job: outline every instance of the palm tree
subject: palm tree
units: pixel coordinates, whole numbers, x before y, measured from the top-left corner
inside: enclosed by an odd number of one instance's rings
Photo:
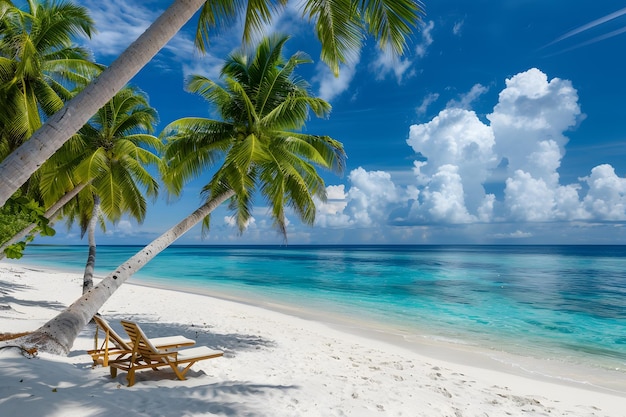
[[[83,235],[87,232],[89,243],[89,253],[84,280],[84,290],[91,288],[96,249],[95,242],[95,228],[100,212],[111,223],[117,223],[123,214],[127,213],[138,222],[142,222],[145,217],[147,206],[144,194],[150,197],[157,197],[158,183],[146,169],[145,165],[158,165],[162,142],[152,134],[157,118],[156,111],[149,106],[147,96],[137,88],[126,87],[101,109],[84,128],[49,159],[40,170],[40,185],[43,196],[52,201],[62,195],[45,213],[46,218],[66,217],[68,226],[78,222]],[[0,260],[4,257],[4,250],[24,237],[36,227],[32,224],[0,247]],[[104,228],[104,219],[100,223]]]
[[[46,160],[86,123],[94,113],[114,96],[182,27],[201,7],[196,42],[201,51],[206,51],[209,32],[214,27],[227,24],[240,14],[245,16],[243,39],[249,41],[253,32],[259,30],[263,24],[271,21],[272,16],[285,7],[287,0],[264,0],[241,2],[234,2],[230,0],[174,0],[170,7],[106,70],[91,84],[51,118],[23,145],[0,163],[0,205],[4,203],[35,171]],[[406,46],[406,38],[416,26],[422,14],[421,0],[383,0],[377,1],[355,0],[307,0],[303,9],[303,17],[314,23],[316,34],[322,45],[321,58],[337,75],[340,63],[345,62],[350,52],[360,48],[366,34],[370,34],[377,39],[382,48],[401,54]]]
[[[293,75],[294,69],[300,64],[310,61],[301,53],[296,54],[286,61],[282,57],[282,49],[287,37],[273,37],[262,40],[253,58],[237,51],[230,56],[222,70],[225,80],[225,87],[203,77],[194,77],[189,84],[190,91],[199,93],[207,100],[216,104],[223,120],[192,118],[181,119],[169,125],[162,133],[169,138],[164,159],[168,169],[165,178],[170,189],[175,192],[182,189],[184,182],[223,161],[221,166],[204,189],[205,203],[189,216],[155,240],[121,266],[63,312],[32,334],[21,339],[20,343],[55,353],[67,353],[79,332],[116,289],[134,273],[193,226],[206,219],[215,208],[230,199],[241,229],[250,216],[254,194],[257,190],[269,203],[276,226],[281,233],[286,234],[285,217],[285,206],[289,207],[306,223],[312,224],[315,216],[314,195],[323,200],[326,196],[324,182],[316,171],[316,165],[340,173],[344,167],[345,155],[341,144],[331,138],[294,132],[305,124],[310,109],[318,116],[325,116],[330,110],[330,105],[321,99],[309,96],[306,83]]]
[[[19,10],[10,1],[1,0],[0,7],[0,100],[3,105],[0,114],[0,161],[26,141],[42,124],[43,120],[61,109],[63,105],[73,94],[72,90],[86,85],[101,68],[89,60],[89,52],[72,44],[72,38],[79,34],[90,36],[94,25],[85,8],[65,3],[46,1],[42,3],[29,0],[26,11]],[[42,205],[42,197],[39,191],[37,175],[33,175],[22,188],[22,197],[16,200],[31,199]],[[39,232],[54,233],[47,224],[46,215],[28,216],[37,219]],[[27,206],[20,211],[29,211]]]
[[[99,71],[99,67],[91,61],[88,51],[73,44],[72,39],[76,34],[91,35],[94,25],[85,8],[66,3],[47,1],[40,3],[30,0],[28,4],[28,12],[4,5],[4,13],[0,30],[0,98],[4,106],[0,114],[0,159],[3,159],[28,139],[42,124],[43,118],[52,115],[62,109],[65,102],[72,97],[72,89],[79,85],[88,85],[88,77]]]
[[[103,218],[100,222],[104,229],[105,219],[115,225],[126,212],[139,223],[144,220],[147,207],[145,196],[156,198],[158,191],[158,182],[147,169],[147,165],[159,166],[162,142],[151,134],[157,121],[157,112],[149,105],[147,96],[135,87],[127,86],[114,96],[112,100],[99,110],[86,126],[51,158],[43,168],[41,176],[41,186],[46,195],[57,195],[66,187],[87,185],[75,198],[61,210],[61,216],[66,217],[68,225],[78,222],[83,235],[87,232],[89,240],[89,254],[85,272],[83,289],[85,293],[91,287],[96,254],[95,229],[101,213]],[[58,172],[67,172],[67,168],[58,169],[69,164],[76,166],[69,176],[60,177]]]
[[[343,168],[343,150],[341,144],[328,137],[294,133],[303,127],[310,109],[319,117],[327,116],[331,106],[323,100],[309,95],[308,84],[292,74],[298,65],[312,62],[304,53],[297,53],[285,62],[280,54],[288,37],[273,36],[263,40],[252,57],[239,50],[229,56],[222,70],[225,87],[203,76],[193,76],[187,88],[216,106],[222,119],[185,118],[174,122],[165,128],[163,135],[169,138],[166,148],[165,159],[168,165],[164,179],[173,193],[180,193],[186,180],[194,177],[225,155],[224,162],[211,181],[202,191],[209,198],[231,191],[235,192],[230,206],[234,211],[241,232],[250,219],[254,194],[257,189],[269,204],[276,228],[286,237],[285,206],[291,207],[306,224],[313,224],[315,213],[314,196],[325,199],[325,187],[313,164],[339,171]]]

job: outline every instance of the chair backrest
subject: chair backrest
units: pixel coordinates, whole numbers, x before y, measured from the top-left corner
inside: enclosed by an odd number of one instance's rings
[[[106,320],[100,316],[94,315],[93,319],[98,327],[102,329],[105,333],[105,338],[108,334],[109,339],[117,348],[125,350],[130,350],[131,348],[123,339],[119,334],[114,331],[114,330]],[[96,336],[97,339],[97,333]]]
[[[145,357],[149,357],[152,355],[161,354],[158,350],[152,343],[137,323],[125,320],[121,320],[122,326],[130,338],[131,348],[133,352]]]

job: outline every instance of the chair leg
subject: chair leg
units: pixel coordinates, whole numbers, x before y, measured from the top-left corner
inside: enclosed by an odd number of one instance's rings
[[[112,378],[115,378],[117,375],[117,368],[116,368],[112,366],[110,368],[110,374]]]
[[[135,371],[134,369],[130,369],[128,372],[127,376],[128,386],[129,387],[133,386],[135,382]]]
[[[178,368],[178,366],[172,363],[170,363],[170,366],[173,370],[179,380],[185,380],[185,375],[184,377],[185,371],[180,372],[182,371]]]

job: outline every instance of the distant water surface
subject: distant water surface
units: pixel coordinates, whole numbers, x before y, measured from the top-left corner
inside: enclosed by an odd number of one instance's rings
[[[506,350],[560,361],[567,360],[623,372],[626,379],[626,246],[239,246],[172,246],[160,254],[131,279],[138,283],[143,282],[208,292],[213,291],[247,297],[260,297],[287,306],[296,306],[337,316],[350,317],[395,329],[406,337],[432,337],[459,343],[478,344],[494,350]],[[29,246],[21,263],[83,271],[88,249],[83,246]],[[142,248],[133,246],[98,246],[96,274],[105,276]]]

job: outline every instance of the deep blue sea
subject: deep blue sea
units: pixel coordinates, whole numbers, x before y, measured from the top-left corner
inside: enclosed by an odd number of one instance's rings
[[[571,360],[626,373],[626,246],[172,246],[160,254],[132,278],[131,282],[162,285],[207,293],[230,294],[237,297],[266,299],[277,305],[292,306],[338,317],[357,318],[376,327],[385,327],[406,338],[430,337],[461,344],[476,345],[555,360]],[[82,271],[87,257],[87,246],[29,246],[21,263]],[[133,246],[98,246],[96,274],[104,277],[142,248]]]

